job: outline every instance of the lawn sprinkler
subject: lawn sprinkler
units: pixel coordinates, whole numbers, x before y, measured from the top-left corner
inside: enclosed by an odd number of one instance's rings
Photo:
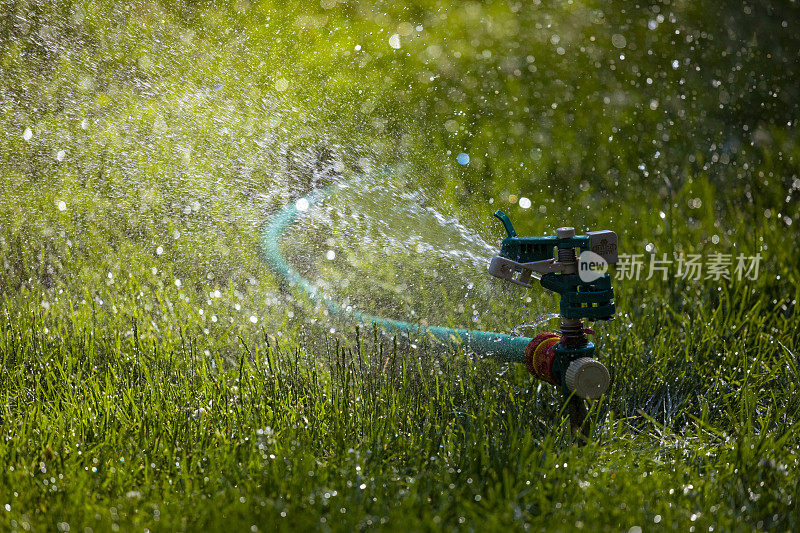
[[[610,320],[614,315],[613,291],[606,266],[617,262],[617,235],[610,231],[599,231],[576,237],[573,228],[559,228],[555,236],[533,237],[518,237],[507,215],[499,211],[495,214],[503,223],[508,233],[502,244],[500,254],[492,259],[489,270],[495,276],[529,288],[533,277],[539,277],[543,287],[561,294],[561,325],[559,333],[543,333],[531,338],[496,332],[428,325],[368,314],[325,296],[325,292],[293,268],[281,252],[279,242],[283,233],[310,207],[325,199],[335,189],[328,187],[314,190],[308,195],[286,206],[267,223],[263,230],[261,239],[263,255],[275,274],[306,294],[310,299],[323,305],[332,315],[349,317],[359,323],[377,327],[389,334],[405,336],[418,335],[430,340],[432,347],[446,351],[466,349],[475,354],[504,362],[524,364],[537,378],[560,387],[564,393],[571,424],[580,439],[587,436],[585,399],[597,399],[608,389],[610,377],[605,366],[594,358],[594,346],[586,337],[591,331],[583,327],[583,320]],[[554,248],[559,250],[554,259]],[[582,250],[579,257],[575,249]]]
[[[508,235],[502,241],[500,254],[492,258],[489,267],[490,274],[527,288],[531,288],[531,277],[538,277],[542,287],[560,294],[560,331],[541,333],[532,338],[526,347],[524,361],[529,372],[539,379],[560,387],[566,399],[572,429],[588,437],[588,426],[585,422],[587,410],[583,399],[596,399],[605,393],[610,383],[610,376],[607,367],[594,358],[595,345],[586,338],[593,330],[584,328],[583,320],[612,320],[615,313],[614,295],[610,276],[606,272],[608,264],[616,264],[618,257],[617,235],[612,231],[596,231],[576,236],[573,227],[557,228],[555,236],[519,237],[507,215],[499,210],[494,214],[503,223]],[[554,247],[558,253],[554,259]],[[576,249],[582,250],[578,256]]]

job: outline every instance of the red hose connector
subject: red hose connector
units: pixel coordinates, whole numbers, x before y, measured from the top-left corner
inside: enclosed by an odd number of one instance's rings
[[[555,356],[553,349],[556,344],[561,341],[561,334],[550,332],[544,332],[536,335],[528,344],[525,351],[525,364],[529,372],[537,378],[541,380],[556,385],[560,385],[554,376],[552,371],[552,367]],[[583,332],[586,334],[594,334],[593,330],[584,327]]]
[[[561,339],[560,334],[549,332],[544,332],[536,335],[528,344],[525,351],[525,364],[529,372],[539,379],[552,384],[559,385],[552,373],[552,368],[554,357],[553,348]]]

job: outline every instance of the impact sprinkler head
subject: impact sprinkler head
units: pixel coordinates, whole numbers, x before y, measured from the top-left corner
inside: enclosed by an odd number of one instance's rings
[[[555,236],[519,237],[507,215],[500,210],[494,214],[504,225],[508,235],[502,240],[500,253],[491,260],[489,270],[491,275],[528,288],[532,287],[532,279],[537,277],[543,287],[560,295],[560,309],[561,327],[559,333],[542,333],[532,339],[525,350],[525,360],[528,370],[539,379],[561,387],[564,393],[570,400],[570,413],[573,426],[585,432],[589,429],[583,425],[586,409],[580,399],[596,399],[606,392],[610,383],[610,375],[605,365],[593,358],[595,346],[585,336],[594,332],[583,327],[583,320],[612,320],[615,313],[614,294],[607,268],[618,261],[618,240],[615,232],[606,230],[589,232],[585,235],[576,235],[572,227],[557,228]]]

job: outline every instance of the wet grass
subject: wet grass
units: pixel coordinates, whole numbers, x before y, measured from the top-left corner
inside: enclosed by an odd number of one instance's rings
[[[0,17],[0,156],[0,530],[394,529],[737,530],[798,528],[800,428],[798,301],[800,294],[797,113],[797,15],[783,7],[651,5],[582,3],[553,7],[506,4],[375,6],[322,2],[319,7],[142,2],[122,4],[5,2]],[[523,371],[461,352],[443,354],[327,316],[272,277],[258,255],[258,230],[269,215],[320,180],[348,178],[394,167],[386,195],[423,187],[441,212],[455,214],[482,235],[502,235],[488,216],[498,206],[511,213],[519,234],[549,232],[567,222],[582,230],[610,226],[621,235],[623,252],[647,254],[763,255],[758,279],[678,279],[674,262],[666,279],[616,280],[618,320],[598,327],[597,343],[614,379],[608,395],[592,406],[592,440],[585,448],[573,447],[556,392]],[[432,277],[400,296],[443,324],[468,325],[474,318],[464,296]],[[523,310],[516,292],[486,304],[481,323],[508,329],[556,301],[536,298]],[[359,257],[358,275],[385,286],[426,266],[374,264]],[[325,252],[324,236],[314,236],[309,262]],[[460,152],[470,153],[470,165],[455,162]],[[371,291],[366,283],[351,290],[362,297]],[[531,209],[519,208],[519,196],[531,198]],[[330,156],[335,169],[315,167]]]
[[[239,338],[238,361],[202,355],[204,341],[185,330],[178,337],[140,333],[135,319],[99,321],[88,304],[59,319],[5,299],[0,344],[3,360],[3,454],[2,490],[5,524],[13,528],[57,529],[63,523],[97,529],[263,528],[346,528],[377,526],[422,529],[433,526],[593,528],[668,527],[728,530],[756,526],[790,529],[796,520],[798,406],[796,353],[786,345],[794,340],[747,333],[747,329],[763,330],[759,319],[677,319],[665,311],[643,318],[632,331],[604,336],[604,352],[616,378],[607,398],[593,407],[593,443],[576,449],[558,411],[558,398],[549,387],[539,387],[518,367],[498,375],[497,364],[459,354],[437,359],[423,348],[409,352],[371,335],[309,351],[303,341],[282,343],[262,334]],[[645,339],[635,332],[643,329],[680,332]],[[749,307],[746,303],[722,302],[732,316]],[[732,332],[727,320],[746,332]]]

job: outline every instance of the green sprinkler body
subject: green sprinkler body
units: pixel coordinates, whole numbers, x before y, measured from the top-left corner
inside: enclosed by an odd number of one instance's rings
[[[583,327],[583,321],[612,320],[615,313],[614,294],[610,276],[606,271],[608,266],[618,261],[618,239],[613,231],[596,231],[576,236],[573,227],[558,228],[555,236],[519,237],[507,215],[499,210],[494,215],[504,223],[507,234],[501,244],[500,254],[491,259],[489,271],[492,275],[530,289],[532,277],[539,277],[542,287],[560,294],[560,332],[540,333],[532,339],[525,350],[525,362],[529,371],[537,378],[560,387],[569,401],[571,425],[586,434],[587,428],[584,423],[586,409],[582,399],[595,399],[604,394],[610,383],[610,376],[606,367],[594,358],[595,345],[585,336],[594,332]]]

